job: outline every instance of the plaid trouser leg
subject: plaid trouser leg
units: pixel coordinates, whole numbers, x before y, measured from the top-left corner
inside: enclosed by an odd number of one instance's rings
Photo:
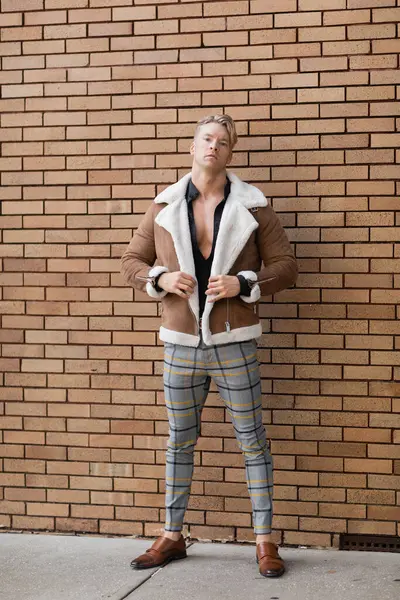
[[[215,358],[214,366],[209,365],[209,372],[216,384],[232,421],[239,446],[243,453],[245,460],[247,484],[252,504],[254,530],[256,534],[267,534],[271,532],[272,510],[273,467],[265,430],[262,422],[261,387],[258,362],[256,354],[257,346],[255,340],[213,347]]]
[[[181,531],[184,517],[189,497],[193,471],[193,453],[201,428],[201,414],[210,384],[210,378],[205,371],[202,348],[192,348],[166,343],[164,355],[164,382],[165,400],[168,412],[169,426],[169,437],[166,455],[166,516],[165,531]]]

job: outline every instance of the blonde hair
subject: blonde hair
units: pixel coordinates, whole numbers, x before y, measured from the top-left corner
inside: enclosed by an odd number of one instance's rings
[[[227,131],[231,148],[233,149],[236,144],[238,140],[238,137],[235,124],[232,118],[228,115],[212,115],[205,117],[199,121],[196,126],[195,137],[200,127],[209,123],[217,123],[224,127]]]

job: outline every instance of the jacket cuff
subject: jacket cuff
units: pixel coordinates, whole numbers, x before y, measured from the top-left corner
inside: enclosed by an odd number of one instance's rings
[[[243,295],[247,297],[251,296],[251,288],[249,284],[247,279],[241,275],[236,275],[237,279],[239,280],[240,286],[240,290],[238,294],[239,295]]]
[[[158,282],[160,278],[163,274],[164,273],[161,273],[155,277],[154,280],[154,286],[155,290],[159,293],[165,290],[158,285]]]
[[[154,285],[152,281],[148,281],[146,285],[146,291],[149,296],[153,298],[160,299],[167,295],[168,292],[164,290],[158,291],[157,292],[157,288],[162,289],[157,286],[158,278],[156,281],[156,278],[160,277],[163,273],[168,272],[168,268],[161,266],[156,266],[151,269],[148,274],[148,277],[153,279]]]
[[[258,301],[261,296],[261,291],[259,286],[257,282],[258,278],[256,273],[252,271],[242,271],[237,274],[237,276],[241,276],[245,278],[251,291],[249,295],[244,295],[240,294],[240,298],[247,303],[254,303]]]

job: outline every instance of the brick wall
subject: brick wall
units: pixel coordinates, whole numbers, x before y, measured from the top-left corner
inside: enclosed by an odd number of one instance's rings
[[[222,110],[236,118],[241,138],[232,162],[238,175],[259,186],[272,201],[295,247],[301,272],[296,288],[264,300],[260,308],[265,333],[259,344],[266,421],[275,458],[275,537],[288,544],[336,545],[340,532],[396,534],[400,497],[400,324],[400,220],[399,185],[400,137],[399,0],[247,0],[225,1],[169,0],[1,0],[1,34],[1,281],[0,524],[3,528],[154,535],[163,519],[163,468],[167,425],[162,392],[162,346],[157,339],[158,304],[124,286],[119,273],[119,257],[155,194],[190,168],[188,148],[196,119]],[[193,538],[252,539],[250,508],[244,481],[243,463],[215,388],[204,411],[203,437],[199,443],[188,522]]]

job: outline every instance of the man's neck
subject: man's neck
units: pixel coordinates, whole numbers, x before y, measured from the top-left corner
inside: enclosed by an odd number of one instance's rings
[[[207,199],[214,200],[217,198],[221,199],[223,196],[227,177],[225,169],[216,175],[196,169],[193,165],[192,174],[192,181],[200,193],[200,197],[206,201]]]

